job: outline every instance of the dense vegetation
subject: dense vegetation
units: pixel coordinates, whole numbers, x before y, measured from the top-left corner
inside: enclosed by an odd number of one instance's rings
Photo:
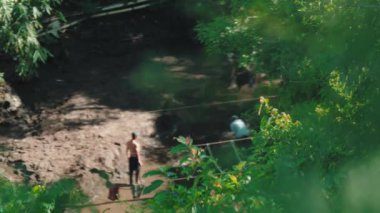
[[[80,203],[86,201],[85,197],[78,188],[76,183],[71,180],[61,180],[53,184],[47,185],[36,185],[33,187],[23,184],[17,184],[11,183],[1,177],[0,180],[0,188],[1,192],[0,197],[0,212],[4,213],[25,212],[64,212],[69,207],[77,203]]]
[[[310,0],[194,0],[190,6],[188,2],[178,1],[188,15],[200,21],[195,30],[199,39],[211,54],[224,54],[232,52],[238,55],[241,66],[249,66],[258,72],[265,72],[270,76],[284,79],[283,85],[277,89],[278,98],[272,101],[263,97],[258,105],[244,115],[249,120],[261,120],[253,134],[252,148],[245,155],[244,161],[221,174],[215,167],[216,160],[208,156],[188,139],[179,138],[181,144],[172,152],[186,154],[182,162],[188,165],[179,172],[191,181],[191,185],[170,185],[168,190],[159,193],[149,203],[149,208],[166,212],[214,211],[311,212],[379,212],[380,186],[379,176],[380,160],[377,156],[379,147],[376,139],[379,135],[379,95],[380,41],[380,0],[342,0],[332,1]],[[0,2],[0,40],[5,50],[17,60],[19,74],[26,76],[33,70],[38,62],[46,59],[48,52],[40,46],[37,33],[41,26],[39,20],[43,14],[48,14],[58,1],[5,1]],[[173,179],[177,176],[167,168],[146,175],[161,174]],[[1,182],[4,187],[12,187],[9,183]],[[2,206],[6,206],[7,200],[1,199]]]
[[[189,177],[194,174],[198,174],[189,190],[182,186],[172,185],[169,191],[158,194],[151,206],[170,210],[174,206],[176,211],[205,210],[283,212],[376,212],[380,210],[380,205],[376,202],[380,197],[376,189],[380,188],[380,182],[376,177],[379,173],[378,144],[376,139],[379,135],[379,80],[378,76],[380,31],[379,22],[380,1],[321,1],[317,0],[303,1],[298,0],[276,1],[244,0],[220,0],[218,1],[198,1],[194,7],[188,9],[189,14],[195,14],[200,21],[196,28],[200,40],[212,54],[224,54],[231,52],[239,55],[241,66],[249,65],[259,72],[264,72],[272,76],[281,76],[284,80],[284,85],[278,91],[279,97],[272,103],[280,109],[272,107],[268,99],[262,98],[260,105],[246,113],[246,119],[253,120],[260,115],[261,121],[259,126],[253,134],[253,147],[244,161],[237,165],[233,170],[220,175],[210,162],[214,160],[203,155],[201,150],[189,145],[187,151],[191,158],[190,168],[183,169],[183,174]]]
[[[54,15],[62,17],[60,12],[55,13],[53,8],[59,4],[61,0],[30,1],[22,0],[24,1],[2,0],[0,3],[0,36],[1,50],[9,54],[17,63],[16,73],[23,77],[27,77],[36,74],[35,72],[37,67],[40,62],[45,62],[50,54],[48,50],[42,46],[39,37],[43,28],[43,23],[42,19],[48,15]]]

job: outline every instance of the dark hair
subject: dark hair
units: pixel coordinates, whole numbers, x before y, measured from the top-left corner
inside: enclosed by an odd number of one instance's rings
[[[138,134],[136,132],[132,132],[131,136],[132,134],[132,138],[136,138]]]

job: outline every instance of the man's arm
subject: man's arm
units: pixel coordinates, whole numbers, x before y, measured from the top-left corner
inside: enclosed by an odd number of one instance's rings
[[[137,156],[140,166],[142,166],[143,165],[141,156],[140,151],[141,147],[138,143],[136,147]]]
[[[127,142],[126,147],[126,154],[128,157],[128,153],[130,149],[129,144],[129,142]]]

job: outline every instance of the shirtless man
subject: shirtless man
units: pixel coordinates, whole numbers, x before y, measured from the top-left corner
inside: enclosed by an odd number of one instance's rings
[[[140,171],[140,166],[142,166],[143,165],[141,159],[140,151],[141,151],[140,145],[136,139],[137,138],[137,134],[133,132],[132,135],[132,139],[127,142],[127,149],[126,151],[128,156],[129,162],[129,171],[130,181],[130,185],[132,185],[133,181],[132,179],[133,175],[133,171],[135,171],[135,176],[136,184],[138,184],[139,173]]]

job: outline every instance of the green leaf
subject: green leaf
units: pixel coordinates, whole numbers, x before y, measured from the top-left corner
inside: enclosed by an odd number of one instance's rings
[[[49,29],[50,35],[51,33],[54,37],[59,38],[59,33],[61,25],[60,21],[55,21],[50,24],[49,25]]]
[[[160,180],[156,180],[154,181],[148,186],[144,188],[143,192],[144,196],[146,194],[148,194],[160,187],[164,182],[165,181]]]
[[[236,176],[232,175],[229,175],[230,180],[235,184],[238,184],[238,180]]]
[[[144,178],[158,175],[162,175],[165,176],[165,173],[163,171],[157,170],[153,170],[146,172],[143,176]]]
[[[178,177],[176,173],[174,172],[170,172],[170,171],[166,173],[166,176],[170,178],[177,178]]]
[[[41,60],[41,55],[39,51],[40,50],[36,50],[33,55],[33,63],[35,63],[40,60]]]
[[[179,144],[181,145],[178,145],[172,148],[170,151],[171,154],[176,154],[181,153],[188,150],[187,146],[183,144]]]
[[[52,8],[51,7],[49,4],[46,4],[44,8],[46,13],[50,15],[51,13]]]
[[[63,14],[63,13],[59,11],[58,10],[57,15],[60,21],[65,22],[67,22],[67,20]]]
[[[166,173],[166,172],[172,168],[171,166],[160,166],[159,169],[161,171]]]
[[[179,164],[182,166],[183,165],[186,163],[190,162],[191,161],[189,157],[187,156],[184,157],[179,160]]]
[[[160,203],[162,203],[166,201],[170,195],[169,191],[160,191],[162,192],[158,192],[154,197],[154,199]]]
[[[180,137],[175,138],[179,143],[186,144],[186,138],[182,136],[178,136]]]
[[[236,165],[236,170],[241,171],[242,171],[246,164],[246,163],[247,162],[244,161],[240,162],[240,163]]]
[[[33,7],[32,12],[33,10],[33,16],[36,20],[41,14],[41,12],[37,9],[39,8]]]

